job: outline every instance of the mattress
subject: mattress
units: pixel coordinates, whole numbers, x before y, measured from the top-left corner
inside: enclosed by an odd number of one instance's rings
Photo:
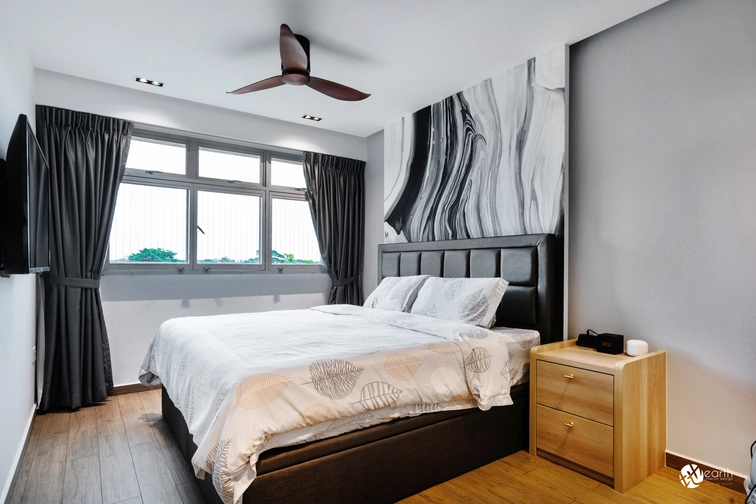
[[[535,330],[501,327],[494,327],[490,329],[501,338],[500,342],[506,345],[509,352],[509,358],[508,362],[509,370],[509,377],[511,386],[519,385],[528,382],[529,376],[529,366],[530,348],[540,343],[540,336],[539,332]]]
[[[162,384],[183,416],[198,449],[191,461],[199,478],[211,473],[216,490],[225,503],[237,502],[256,475],[256,463],[261,453],[268,449],[332,437],[350,431],[409,416],[476,407],[482,409],[512,404],[510,374],[519,375],[521,370],[512,373],[509,366],[510,343],[517,340],[518,330],[498,334],[478,327],[404,313],[342,305],[300,310],[174,319],[162,325],[145,358],[139,380],[148,385]]]

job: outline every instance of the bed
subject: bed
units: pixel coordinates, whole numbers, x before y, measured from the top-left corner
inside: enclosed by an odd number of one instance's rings
[[[487,411],[463,409],[430,413],[399,419],[306,444],[277,448],[263,452],[257,463],[257,476],[242,497],[244,502],[394,502],[527,447],[528,438],[528,387],[526,383],[510,388],[511,405],[494,407]],[[424,274],[442,277],[502,277],[510,283],[497,311],[496,326],[538,330],[542,343],[561,340],[561,306],[557,290],[554,235],[525,235],[479,239],[379,245],[378,278]],[[164,417],[186,459],[190,460],[197,449],[182,414],[163,387],[162,398]],[[210,477],[197,481],[208,502],[215,504],[221,502]]]

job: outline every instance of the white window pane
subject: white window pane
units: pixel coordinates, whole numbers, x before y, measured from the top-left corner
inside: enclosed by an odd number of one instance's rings
[[[261,182],[260,172],[261,158],[257,155],[235,153],[204,148],[199,148],[199,176],[209,178],[257,183]]]
[[[186,148],[185,144],[166,142],[134,137],[131,142],[127,159],[126,168],[185,175],[186,171]]]
[[[301,162],[297,162],[278,159],[271,159],[271,184],[273,185],[297,188],[305,188],[306,184],[304,174],[303,166]]]
[[[272,263],[277,264],[308,264],[321,262],[321,257],[308,203],[306,201],[277,198],[272,198],[272,246],[273,252]]]
[[[198,191],[197,243],[198,263],[223,263],[260,264],[260,217],[261,197],[257,196]]]
[[[187,262],[187,189],[160,187],[122,183],[119,188],[109,247],[110,261],[114,263],[142,263]]]

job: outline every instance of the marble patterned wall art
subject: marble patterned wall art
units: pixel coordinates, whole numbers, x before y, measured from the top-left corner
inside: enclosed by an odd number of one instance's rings
[[[565,166],[566,118],[567,47],[562,47],[532,59],[506,72],[422,109],[388,126],[385,131],[384,216],[384,242],[411,242],[557,232],[562,223],[562,207]]]

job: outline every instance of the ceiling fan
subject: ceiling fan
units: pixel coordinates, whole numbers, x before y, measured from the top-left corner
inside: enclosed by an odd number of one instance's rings
[[[294,34],[287,24],[282,24],[280,30],[280,52],[282,63],[282,75],[271,77],[230,92],[228,94],[243,94],[272,88],[287,84],[298,86],[305,85],[317,91],[335,99],[347,101],[359,101],[371,96],[354,89],[334,82],[319,78],[310,75],[309,41],[306,37]]]

